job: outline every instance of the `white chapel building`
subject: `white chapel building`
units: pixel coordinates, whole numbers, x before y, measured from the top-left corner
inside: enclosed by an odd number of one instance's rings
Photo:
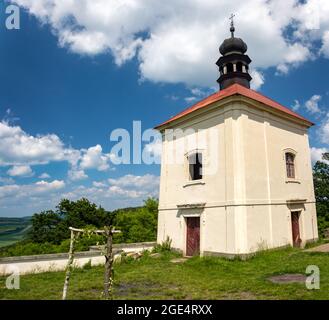
[[[217,62],[220,73],[219,83],[220,90],[156,127],[162,134],[162,155],[158,226],[158,243],[165,241],[169,237],[172,241],[172,247],[187,255],[202,255],[247,256],[255,251],[290,245],[295,246],[303,246],[306,242],[318,240],[318,234],[308,130],[314,124],[291,110],[249,88],[251,79],[249,72],[250,58],[246,55],[247,47],[243,40],[234,36],[235,29],[232,23],[230,38],[225,40],[220,47],[221,56]]]

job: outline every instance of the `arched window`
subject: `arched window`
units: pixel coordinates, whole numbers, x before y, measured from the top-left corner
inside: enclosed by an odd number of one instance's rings
[[[236,65],[237,70],[238,72],[242,72],[243,71],[242,67],[242,63],[240,62],[239,61]]]
[[[191,180],[201,180],[203,176],[202,173],[202,153],[198,152],[196,153],[194,153],[188,156],[189,170],[190,181]]]
[[[228,63],[227,66],[227,70],[228,74],[229,72],[233,72],[233,64],[232,63]]]
[[[289,152],[288,151],[285,155],[286,166],[287,178],[295,179],[295,155],[293,153]]]

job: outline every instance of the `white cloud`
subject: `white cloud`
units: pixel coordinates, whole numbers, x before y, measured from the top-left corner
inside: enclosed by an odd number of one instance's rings
[[[102,148],[99,144],[95,146],[90,148],[86,150],[83,150],[83,155],[81,160],[80,167],[83,169],[96,169],[99,171],[105,171],[109,169],[109,162],[112,157],[111,154],[105,154],[102,152]]]
[[[296,0],[189,0],[173,0],[161,1],[139,0],[39,0],[15,0],[14,2],[26,8],[41,21],[50,25],[60,44],[79,54],[93,55],[106,52],[110,52],[119,66],[134,57],[138,57],[141,78],[155,82],[184,83],[190,86],[213,86],[218,76],[218,70],[214,63],[219,58],[218,47],[221,41],[229,36],[228,17],[231,12],[236,12],[236,35],[243,38],[249,46],[249,53],[253,61],[253,68],[260,69],[277,66],[279,72],[283,73],[318,54],[316,46],[317,40],[322,42],[322,54],[328,57],[329,5],[327,0],[307,0],[303,3]],[[285,37],[288,26],[295,30],[292,37]],[[258,78],[255,82],[255,87],[263,82]]]
[[[283,57],[283,61],[277,66],[278,73],[287,74],[289,71],[291,67],[296,67],[301,63],[310,59],[312,55],[311,54],[310,50],[305,46],[299,43],[294,43],[293,45],[289,45],[287,48],[286,52]]]
[[[254,69],[252,69],[250,73],[251,73],[252,78],[253,78],[251,82],[251,88],[255,90],[259,89],[264,83],[265,79],[263,73]]]
[[[143,176],[130,175],[126,175],[120,178],[116,179],[110,179],[108,180],[110,184],[110,185],[119,187],[132,188],[144,188],[147,190],[151,190],[159,185],[159,177],[149,174],[147,174]]]
[[[74,168],[68,171],[68,176],[69,180],[76,181],[78,181],[83,180],[88,178],[88,175],[83,171],[85,170],[80,170],[76,168]]]
[[[313,164],[319,161],[325,162],[329,164],[329,161],[323,160],[323,154],[329,152],[329,149],[323,148],[316,148],[312,147],[311,150],[311,154],[312,162]]]
[[[299,101],[296,99],[294,101],[294,105],[292,107],[293,111],[298,111],[299,110],[301,106]]]
[[[66,198],[74,200],[85,197],[98,204],[99,204],[108,209],[113,208],[141,205],[146,198],[151,197],[157,197],[159,189],[159,177],[149,174],[143,176],[127,175],[114,179],[110,179],[107,181],[102,181],[100,182],[94,181],[91,187],[79,186],[61,195],[61,198]]]
[[[19,185],[15,184],[11,185],[0,186],[0,199],[6,198],[15,199],[28,198],[41,196],[46,194],[48,197],[49,193],[55,192],[65,187],[65,182],[63,181],[55,180],[51,182],[47,182],[42,180],[37,182],[33,184],[25,185]]]
[[[191,97],[187,97],[183,99],[188,103],[191,103],[196,101],[198,99],[196,97],[192,96]]]
[[[322,142],[328,145],[329,145],[329,114],[328,112],[322,123],[319,130],[319,134],[321,141]]]
[[[329,57],[329,30],[325,32],[323,36],[322,42],[322,46],[321,51],[328,59]]]
[[[307,112],[314,115],[318,116],[324,113],[324,111],[320,108],[319,104],[323,96],[315,94],[317,95],[314,95],[303,104],[300,103],[298,99],[294,100],[294,104],[291,108],[295,111],[297,111],[302,108],[306,109]]]
[[[21,165],[23,166],[14,166],[7,171],[8,172],[6,173],[12,177],[30,177],[34,175],[34,173],[31,168],[30,166],[25,166]]]
[[[322,112],[319,106],[319,101],[323,98],[319,95],[313,95],[305,104],[307,111],[313,114],[318,114]]]
[[[0,184],[9,185],[11,184],[15,184],[15,180],[13,178],[9,177],[0,177]]]
[[[102,182],[94,181],[93,184],[94,187],[99,188],[103,188],[107,187],[107,184],[104,182]]]
[[[0,165],[25,165],[46,164],[52,161],[63,161],[61,160],[74,161],[77,151],[69,148],[65,148],[63,143],[58,136],[53,134],[33,136],[29,135],[18,126],[12,126],[3,121],[0,124]]]
[[[39,135],[33,136],[27,133],[19,126],[11,126],[8,122],[2,121],[0,123],[0,166],[13,166],[7,173],[12,176],[28,176],[32,175],[31,165],[44,165],[55,162],[65,161],[69,163],[70,167],[68,175],[71,180],[82,180],[88,177],[83,170],[90,169],[95,169],[99,171],[106,171],[110,166],[111,154],[103,154],[101,145],[79,150],[65,146],[64,142],[55,134]],[[50,178],[41,176],[40,178]]]
[[[39,179],[48,179],[52,177],[47,173],[42,173],[39,177]]]

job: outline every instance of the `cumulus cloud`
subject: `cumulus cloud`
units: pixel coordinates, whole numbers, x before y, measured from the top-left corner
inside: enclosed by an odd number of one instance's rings
[[[251,73],[252,78],[253,78],[251,82],[251,88],[255,90],[259,89],[264,83],[265,82],[265,78],[263,73],[259,71],[255,70],[257,69],[252,69],[250,73]]]
[[[49,193],[57,191],[65,187],[65,182],[63,181],[55,180],[51,182],[47,182],[42,180],[33,184],[25,185],[19,185],[15,184],[0,186],[0,199],[8,198],[15,199],[28,198],[41,196],[45,194],[49,195]]]
[[[328,145],[329,145],[329,114],[328,112],[322,123],[319,130],[319,134],[321,141],[322,142]]]
[[[157,197],[159,189],[159,177],[154,175],[148,174],[140,176],[130,174],[121,177],[108,179],[107,181],[94,181],[91,187],[79,186],[63,194],[62,193],[62,198],[67,198],[73,200],[78,199],[82,197],[86,197],[92,201],[100,204],[106,208],[120,207],[136,205],[141,205],[143,201],[149,197]]]
[[[312,163],[317,163],[315,162],[320,161],[325,162],[329,164],[329,161],[325,160],[323,160],[323,154],[329,152],[329,149],[323,148],[318,148],[312,147],[311,149],[311,153]]]
[[[39,135],[33,136],[25,132],[21,127],[12,125],[5,121],[0,121],[0,166],[13,166],[8,171],[9,176],[31,176],[33,172],[30,166],[37,165],[44,165],[55,162],[65,161],[69,163],[70,167],[68,175],[71,180],[82,180],[88,177],[84,171],[94,169],[100,171],[104,171],[109,169],[112,155],[103,153],[100,145],[80,150],[69,147],[55,134]],[[40,179],[49,178],[41,175]]]
[[[292,105],[292,109],[295,111],[297,111],[301,109],[301,108],[305,109],[308,113],[318,116],[324,113],[324,112],[320,106],[319,104],[322,98],[322,96],[317,94],[315,94],[304,103],[302,105],[299,100],[295,99],[294,101],[294,105]]]
[[[7,174],[12,177],[30,177],[34,175],[34,173],[31,168],[30,166],[25,166],[21,165],[23,166],[14,166],[7,171]]]
[[[322,46],[321,51],[328,59],[329,57],[329,30],[325,32],[322,39]]]
[[[78,181],[83,180],[88,178],[88,176],[84,171],[77,168],[72,168],[72,169],[68,171],[68,176],[69,180],[76,181]]]
[[[319,106],[319,101],[323,98],[319,95],[313,95],[305,104],[307,111],[313,114],[318,114],[322,112]]]
[[[135,57],[138,59],[141,78],[155,82],[184,83],[190,86],[214,86],[218,71],[214,63],[219,58],[218,47],[221,41],[229,36],[228,25],[228,17],[231,12],[236,12],[236,34],[244,39],[249,44],[249,53],[253,60],[253,66],[258,70],[277,66],[279,73],[287,73],[292,68],[319,54],[315,44],[320,40],[322,47],[321,54],[328,57],[329,5],[327,0],[306,0],[302,2],[295,0],[201,0],[173,0],[161,1],[139,0],[39,0],[11,0],[15,3],[25,8],[43,23],[50,25],[61,46],[79,54],[94,55],[106,52],[110,52],[118,66]],[[264,81],[256,73],[255,89]],[[292,35],[287,36],[288,27],[293,31]]]
[[[299,110],[301,106],[299,100],[295,99],[294,101],[294,105],[292,107],[293,111],[298,111]]]
[[[79,157],[78,151],[69,148],[65,148],[63,143],[57,135],[52,134],[33,136],[28,134],[18,126],[11,126],[8,122],[2,121],[0,124],[0,166],[9,165],[27,165],[46,164],[52,161],[59,161],[66,160],[71,162],[75,161],[76,157]]]
[[[147,190],[151,190],[159,185],[159,177],[149,174],[147,174],[143,176],[130,175],[126,175],[120,178],[116,179],[108,179],[109,183],[113,186],[119,187],[134,188],[146,188]]]
[[[48,179],[52,177],[47,173],[45,172],[46,173],[42,173],[39,177],[39,179]]]
[[[83,151],[83,155],[81,160],[80,167],[83,169],[96,169],[99,171],[105,171],[109,169],[109,162],[113,155],[109,154],[104,154],[100,145],[96,145],[96,146],[88,148],[90,149],[84,150]]]

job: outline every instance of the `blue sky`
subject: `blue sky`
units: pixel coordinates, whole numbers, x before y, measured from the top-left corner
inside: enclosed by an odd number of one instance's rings
[[[127,5],[124,10],[114,8],[123,22],[121,28],[101,21],[106,19],[101,10],[90,13],[84,6],[77,9],[68,7],[60,0],[52,0],[57,7],[64,6],[62,11],[56,12],[41,3],[39,7],[29,0],[16,1],[20,6],[20,30],[7,30],[5,26],[7,1],[0,4],[0,116],[1,120],[0,137],[0,216],[25,216],[41,210],[50,209],[63,197],[77,198],[85,196],[109,209],[141,204],[147,196],[157,196],[160,165],[112,165],[109,154],[113,145],[109,138],[112,129],[123,128],[131,132],[133,120],[141,120],[143,130],[153,127],[216,89],[217,70],[214,63],[219,56],[218,47],[228,34],[228,14],[223,13],[223,18],[182,26],[175,22],[181,12],[192,15],[193,6],[212,9],[213,1],[205,1],[201,4],[194,0],[187,4],[178,3],[174,14],[167,7],[159,8],[146,4],[140,11]],[[255,35],[250,23],[237,15],[237,35],[243,37],[249,46],[249,54],[253,62],[254,89],[293,109],[317,124],[310,131],[313,160],[319,159],[321,152],[328,150],[329,128],[329,24],[321,20],[321,12],[314,30],[304,21],[303,8],[295,1],[288,1],[295,9],[295,15],[287,21],[280,21],[277,13],[283,1],[273,1],[269,15],[273,23],[266,20],[254,20],[259,34]],[[239,1],[231,1],[226,13],[239,11]],[[66,17],[73,17],[77,22],[69,23]],[[329,10],[325,1],[321,11]],[[191,32],[196,38],[190,44]],[[255,5],[256,1],[250,0],[249,6]],[[204,11],[198,10],[201,18]]]

